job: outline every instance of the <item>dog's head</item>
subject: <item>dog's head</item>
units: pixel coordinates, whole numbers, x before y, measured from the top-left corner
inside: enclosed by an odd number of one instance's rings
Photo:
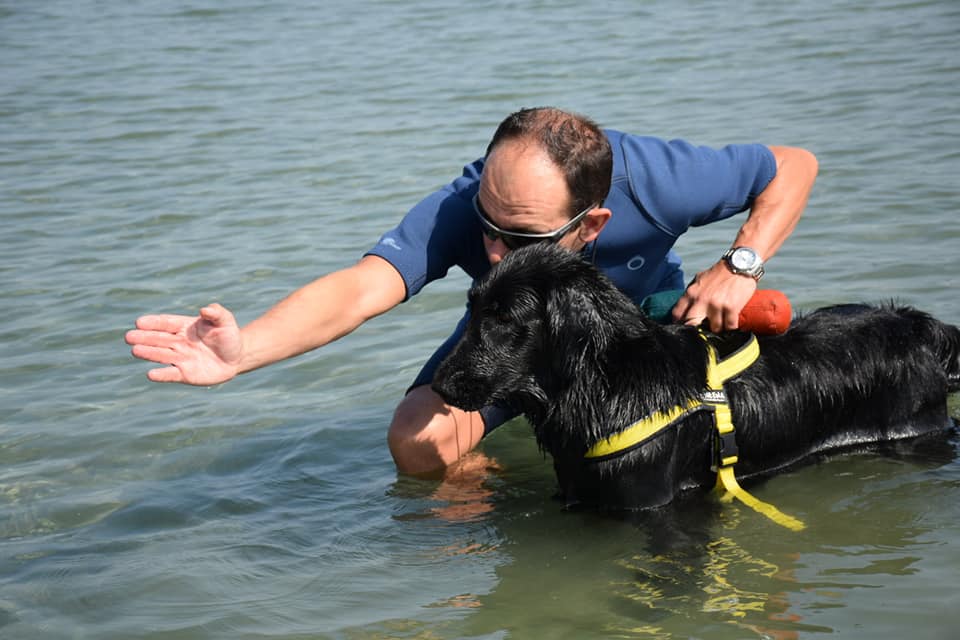
[[[595,359],[607,347],[613,331],[636,322],[616,322],[616,315],[638,316],[636,307],[593,266],[576,254],[557,246],[540,244],[512,251],[469,291],[471,316],[465,335],[436,372],[433,387],[449,404],[468,410],[475,410],[492,402],[506,403],[531,417],[544,408],[548,400],[566,392],[562,385],[590,383],[583,375],[596,367],[583,367],[585,359]]]

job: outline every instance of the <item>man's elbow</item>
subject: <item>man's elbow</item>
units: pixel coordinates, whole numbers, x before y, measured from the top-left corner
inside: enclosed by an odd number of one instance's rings
[[[770,148],[776,160],[778,174],[788,172],[793,175],[804,176],[812,183],[818,175],[819,169],[819,161],[814,153],[804,148],[784,146],[771,146]]]

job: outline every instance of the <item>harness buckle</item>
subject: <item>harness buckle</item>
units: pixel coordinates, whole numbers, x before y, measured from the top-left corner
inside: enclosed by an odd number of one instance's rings
[[[733,431],[725,433],[718,433],[718,453],[719,467],[725,467],[735,464],[738,460],[739,449]]]

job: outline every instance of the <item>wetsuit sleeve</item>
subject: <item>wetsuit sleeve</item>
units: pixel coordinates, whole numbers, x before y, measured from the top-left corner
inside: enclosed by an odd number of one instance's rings
[[[406,300],[416,294],[429,282],[444,277],[452,266],[459,266],[472,275],[479,266],[488,265],[485,261],[477,262],[478,250],[482,250],[482,242],[471,200],[478,187],[482,164],[478,161],[466,167],[462,176],[443,188],[429,195],[412,208],[396,227],[385,233],[365,255],[376,255],[390,262],[401,275],[406,285]]]
[[[766,187],[776,174],[776,163],[773,154],[766,146],[758,144],[729,145],[719,149],[694,145],[681,140],[664,141],[658,139],[624,135],[620,140],[625,165],[633,197],[649,218],[666,233],[678,237],[691,226],[699,226],[724,219],[750,208],[754,200]]]

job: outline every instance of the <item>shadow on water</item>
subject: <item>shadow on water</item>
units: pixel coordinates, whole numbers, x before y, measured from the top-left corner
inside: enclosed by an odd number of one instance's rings
[[[841,633],[846,637],[892,637],[922,623],[935,635],[957,621],[951,609],[942,607],[942,623],[929,621],[930,611],[909,613],[883,602],[912,602],[937,588],[938,580],[923,576],[938,569],[929,547],[942,544],[936,530],[957,520],[952,503],[960,482],[957,432],[827,457],[749,487],[758,496],[802,517],[809,528],[795,534],[738,504],[722,504],[713,497],[696,496],[661,509],[624,515],[565,510],[549,497],[553,487],[552,468],[526,439],[523,426],[491,438],[464,473],[442,483],[400,477],[388,493],[411,510],[396,514],[397,521],[482,525],[489,534],[486,544],[464,545],[458,553],[496,554],[494,584],[488,593],[463,594],[438,605],[469,612],[430,630],[442,637],[497,637],[792,638]]]

